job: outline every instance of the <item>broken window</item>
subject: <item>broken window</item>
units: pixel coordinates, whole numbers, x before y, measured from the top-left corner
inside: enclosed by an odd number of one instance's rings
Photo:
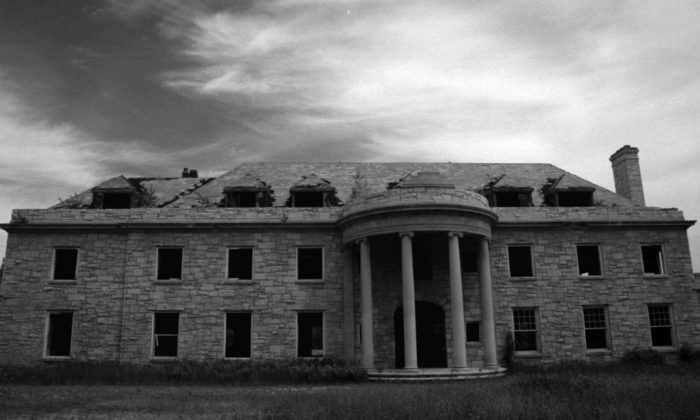
[[[102,209],[126,209],[131,208],[132,193],[102,193]]]
[[[563,207],[588,206],[593,206],[593,191],[560,191],[556,193],[557,197],[558,206]]]
[[[70,357],[73,317],[73,312],[50,312],[48,320],[48,328],[46,340],[46,356],[57,357]]]
[[[178,353],[179,315],[177,312],[156,312],[154,315],[154,350],[153,355],[156,357],[176,357]]]
[[[75,280],[76,276],[78,253],[78,249],[74,248],[55,248],[54,253],[53,280]]]
[[[608,349],[608,331],[605,307],[584,307],[583,310],[586,347],[588,349]]]
[[[329,181],[319,177],[313,173],[304,177],[290,188],[290,196],[286,203],[287,207],[326,207],[339,205],[340,201],[337,199],[335,188],[331,186]]]
[[[470,321],[466,323],[466,342],[480,342],[480,321]]]
[[[322,357],[324,353],[323,346],[323,312],[303,312],[298,314],[298,357]]]
[[[250,357],[251,353],[251,312],[230,312],[226,314],[226,326],[225,357],[229,358],[236,357]]]
[[[650,305],[648,306],[652,343],[652,347],[672,347],[674,342],[673,337],[673,327],[670,308],[670,305]]]
[[[579,277],[596,276],[602,276],[599,247],[598,245],[577,245],[577,254],[579,273]]]
[[[533,269],[531,247],[527,245],[523,246],[508,246],[508,259],[509,263],[510,277],[533,277]]]
[[[513,308],[514,332],[514,347],[515,351],[539,351],[538,341],[537,318],[537,312],[536,308]]]
[[[228,279],[248,280],[252,280],[253,250],[252,248],[232,248],[228,250]]]
[[[312,248],[298,248],[297,251],[297,278],[300,280],[323,280],[323,248],[317,247]]]
[[[662,245],[642,245],[641,247],[643,263],[643,271],[645,275],[664,275],[665,271]]]
[[[180,280],[182,273],[182,262],[183,248],[158,248],[157,255],[157,280]]]
[[[413,266],[414,281],[432,281],[433,277],[432,251],[432,247],[428,245],[420,245],[412,247]]]
[[[293,192],[293,207],[324,207],[324,192],[306,191],[304,192],[300,191],[298,192]]]
[[[528,207],[532,206],[532,199],[531,195],[532,189],[513,189],[493,191],[489,194],[487,196],[490,205],[494,207]]]
[[[234,182],[232,186],[228,186],[224,188],[224,207],[271,207],[274,201],[273,192],[267,184],[259,178],[252,174],[249,173]]]

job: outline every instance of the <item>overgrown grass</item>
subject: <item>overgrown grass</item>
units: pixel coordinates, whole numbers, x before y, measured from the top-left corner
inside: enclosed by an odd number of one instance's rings
[[[146,365],[138,365],[110,362],[70,361],[43,365],[13,366],[0,366],[0,383],[25,384],[52,384],[56,385],[79,384],[160,384],[168,383],[213,384],[243,384],[318,383],[349,382],[365,380],[366,373],[356,364],[328,358],[313,359],[240,360],[230,361],[183,361],[175,363],[154,363]]]
[[[294,418],[314,419],[345,418],[431,419],[436,418],[497,419],[501,418],[532,419],[570,418],[575,419],[619,419],[696,418],[700,412],[700,373],[695,366],[686,366],[684,370],[676,366],[637,366],[636,370],[621,367],[616,371],[586,370],[584,366],[567,368],[561,366],[540,370],[522,370],[503,378],[449,383],[366,383],[338,385],[232,386],[151,385],[139,386],[40,386],[0,385],[0,413],[8,417],[24,417],[155,418]]]

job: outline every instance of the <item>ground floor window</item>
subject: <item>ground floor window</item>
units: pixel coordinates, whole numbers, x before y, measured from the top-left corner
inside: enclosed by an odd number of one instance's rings
[[[539,351],[538,341],[537,308],[513,308],[514,334],[514,341],[515,351]]]
[[[300,312],[298,315],[298,357],[322,357],[324,353],[323,340],[323,312]]]
[[[649,305],[648,309],[651,333],[652,345],[654,347],[669,347],[673,346],[673,327],[671,315],[670,305]]]
[[[179,313],[175,312],[155,312],[154,319],[153,355],[156,357],[176,357],[178,353],[179,317]]]
[[[606,307],[584,307],[583,309],[586,346],[587,349],[608,349],[608,333],[606,311]]]
[[[46,342],[46,356],[57,357],[69,357],[70,355],[72,334],[73,312],[50,312],[48,320]]]
[[[251,353],[251,313],[247,312],[231,312],[226,314],[225,357],[229,358],[238,357],[250,357]]]

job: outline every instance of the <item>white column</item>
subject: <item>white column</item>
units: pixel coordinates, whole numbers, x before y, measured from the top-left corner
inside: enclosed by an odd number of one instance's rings
[[[361,306],[362,363],[362,367],[366,369],[370,369],[374,368],[373,316],[372,290],[371,267],[369,243],[367,237],[358,241],[360,248]]]
[[[449,252],[449,263],[450,283],[451,305],[452,333],[453,357],[453,368],[466,368],[466,335],[464,317],[464,310],[462,284],[462,275],[459,246],[459,238],[463,235],[460,233],[448,232]]]
[[[481,319],[483,336],[483,362],[484,368],[494,368],[498,367],[496,353],[495,327],[490,266],[489,245],[488,238],[481,238],[479,257],[479,275],[481,291],[481,311],[482,315]]]
[[[416,325],[415,300],[412,249],[412,232],[405,232],[400,233],[402,254],[402,285],[403,307],[403,324],[405,369],[417,369],[417,348]]]
[[[354,247],[352,244],[343,247],[343,328],[344,356],[346,360],[356,360],[355,354],[354,311],[354,290],[353,292],[355,257]]]

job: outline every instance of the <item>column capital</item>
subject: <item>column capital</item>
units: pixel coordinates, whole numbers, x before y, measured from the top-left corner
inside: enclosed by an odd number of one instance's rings
[[[463,237],[463,233],[459,232],[455,232],[451,231],[449,232],[448,233],[448,237],[456,237],[460,238]]]
[[[399,236],[402,237],[406,236],[410,238],[411,238],[415,235],[414,234],[413,232],[399,232]]]

